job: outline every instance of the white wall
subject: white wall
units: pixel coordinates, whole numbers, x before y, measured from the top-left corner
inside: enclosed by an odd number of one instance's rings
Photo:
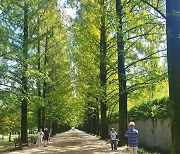
[[[163,151],[170,151],[171,143],[171,128],[170,119],[155,119],[157,120],[147,119],[149,120],[145,120],[137,121],[135,122],[136,126],[136,128],[139,132],[139,144],[146,146],[150,148],[160,147]],[[116,128],[117,132],[118,130],[118,124],[114,124],[109,127],[109,130],[112,126]]]
[[[139,143],[147,146],[152,148],[155,147],[159,147],[163,150],[166,151],[170,151],[171,143],[171,128],[170,119],[155,119],[157,120],[147,119],[149,120],[141,121],[135,121],[137,130],[138,128],[139,134]]]

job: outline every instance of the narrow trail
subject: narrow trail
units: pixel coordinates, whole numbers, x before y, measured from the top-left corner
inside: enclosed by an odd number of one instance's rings
[[[50,142],[48,143],[47,147],[37,147],[36,145],[32,147],[27,148],[22,150],[11,152],[5,153],[8,154],[56,154],[60,153],[69,154],[129,154],[127,151],[119,147],[117,151],[111,151],[110,144],[109,144],[105,141],[100,140],[96,137],[85,133],[76,129],[73,130],[70,130],[66,132],[62,133],[51,138]]]

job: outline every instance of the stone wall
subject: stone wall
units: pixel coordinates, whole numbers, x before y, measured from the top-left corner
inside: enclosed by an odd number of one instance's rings
[[[170,151],[171,143],[171,130],[170,119],[157,119],[151,120],[153,119],[149,119],[147,120],[143,120],[134,122],[136,123],[136,128],[139,132],[139,144],[152,149],[157,149],[162,150],[168,152]],[[111,126],[115,127],[117,131],[118,129],[118,124],[114,124],[109,127],[109,130]]]

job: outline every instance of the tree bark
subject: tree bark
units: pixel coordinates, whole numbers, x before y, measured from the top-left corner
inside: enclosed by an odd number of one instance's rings
[[[25,1],[24,3],[24,21],[23,34],[24,32],[23,41],[23,48],[22,65],[22,95],[23,97],[21,107],[21,138],[23,143],[27,143],[27,110],[28,98],[27,100],[28,94],[28,88],[27,83],[28,85],[26,73],[28,68],[27,59],[28,61],[28,5]]]
[[[46,99],[47,91],[47,86],[46,79],[44,79],[43,88],[43,92],[44,106],[42,108],[42,128],[45,128],[45,109],[46,101],[45,103]],[[48,44],[48,36],[46,36],[45,43],[45,51],[44,64],[46,67],[47,63],[47,58]]]
[[[9,136],[9,142],[11,142],[12,131],[11,133],[10,131]]]
[[[57,122],[55,121],[53,121],[52,126],[52,135],[56,135],[57,131]]]
[[[102,139],[106,139],[108,136],[108,131],[107,114],[107,108],[106,91],[106,83],[107,79],[106,60],[107,47],[106,36],[106,27],[105,23],[106,9],[104,0],[101,0],[100,3],[102,10],[101,22],[100,37],[100,81],[102,89],[102,93],[100,102],[101,104],[101,137]]]
[[[2,134],[2,140],[4,140],[4,131]]]
[[[38,71],[40,74],[41,70],[41,60],[40,56],[41,58],[40,47],[40,39],[38,39],[37,44],[37,52],[38,56],[37,54],[38,58]],[[39,105],[38,110],[37,117],[38,115],[38,130],[42,129],[42,107],[43,106]],[[37,82],[38,96],[40,101],[41,95],[41,90],[40,81],[40,77]],[[38,20],[37,25],[38,23],[37,27],[38,25],[38,34],[37,35],[39,36],[40,27],[39,14],[38,16]]]
[[[124,54],[125,56],[124,49],[123,31],[122,22],[122,5],[121,0],[116,0],[116,12],[118,24],[117,27],[117,43],[118,61],[118,72],[119,90],[119,128],[120,144],[121,146],[126,144],[125,132],[127,128],[127,100],[126,83],[126,78],[125,63]]]
[[[96,106],[95,107],[93,115],[93,121],[92,126],[93,126],[92,130],[93,134],[99,135],[99,114],[98,105]]]
[[[87,118],[84,124],[84,127],[86,132],[94,134],[99,135],[99,115],[98,104],[94,103],[96,102],[91,101],[91,97],[94,97],[90,95],[92,94],[87,94],[87,101],[86,110],[87,108],[86,114]],[[97,102],[99,101],[96,98]]]
[[[167,31],[167,52],[168,66],[169,86],[170,103],[171,109],[171,126],[172,140],[172,144],[171,153],[174,154],[179,154],[180,152],[180,126],[179,122],[180,116],[180,96],[179,98],[180,90],[180,36],[180,14],[179,16],[180,8],[180,0],[176,0],[170,1],[172,0],[166,0],[166,7]]]

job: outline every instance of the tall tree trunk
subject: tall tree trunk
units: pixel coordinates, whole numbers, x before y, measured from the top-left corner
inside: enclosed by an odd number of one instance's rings
[[[44,130],[45,126],[45,103],[42,108],[42,113],[41,111],[42,115],[42,127]],[[46,100],[45,101],[46,97],[46,81],[44,81],[43,88],[43,94],[44,104]]]
[[[97,105],[92,108],[94,108],[93,112],[92,123],[92,133],[98,135],[100,134],[98,134],[99,128],[98,130],[99,124],[99,116],[98,111],[99,113],[98,109],[98,105]]]
[[[85,125],[86,131],[86,132],[94,134],[97,134],[98,133],[99,121],[98,106],[95,102],[91,101],[91,97],[94,97],[90,95],[92,94],[88,94],[87,96],[87,100],[86,103],[87,101],[86,108],[87,109],[86,114],[87,118],[84,127]]]
[[[118,61],[118,72],[119,90],[119,131],[120,141],[120,145],[125,145],[126,141],[125,134],[125,132],[127,128],[127,100],[126,83],[126,75],[125,70],[124,49],[123,33],[122,20],[122,5],[121,0],[116,0],[116,13],[118,22],[117,31],[117,43]]]
[[[92,117],[92,113],[90,104],[88,101],[87,112],[87,119],[86,132],[89,133],[93,133],[91,131],[91,127],[92,127],[91,123],[92,119],[91,121]]]
[[[2,140],[4,140],[4,132],[2,132]]]
[[[100,106],[96,105],[93,107],[95,108],[94,110],[93,121],[93,125],[92,123],[93,127],[93,134],[99,135],[99,107]]]
[[[9,136],[9,142],[11,142],[12,131],[11,133],[10,131]]]
[[[27,143],[27,110],[28,98],[27,100],[28,94],[27,78],[26,74],[28,67],[27,61],[28,59],[28,5],[25,1],[24,3],[24,26],[23,31],[24,35],[23,42],[23,50],[22,67],[23,71],[22,72],[22,91],[23,97],[21,107],[21,138],[23,143]]]
[[[40,47],[40,39],[38,39],[37,43],[37,47],[38,61],[38,71],[40,74],[41,70],[41,60],[40,56],[41,58]],[[42,127],[42,107],[40,104],[38,107],[38,114],[37,112],[38,120],[38,129],[39,131]],[[40,101],[41,98],[41,89],[40,82],[40,78],[39,76],[37,83],[38,95]],[[39,35],[40,27],[39,14],[38,16],[38,20],[37,24],[38,28],[38,37]]]
[[[96,135],[98,135],[99,137],[100,133],[99,122],[99,106],[97,104],[96,113],[96,124],[97,122],[96,129]]]
[[[180,8],[180,0],[176,0],[170,1],[172,0],[166,0],[166,4],[167,24],[167,51],[168,65],[169,85],[169,90],[171,109],[171,114],[172,112],[171,119],[171,124],[172,142],[172,146],[171,153],[174,154],[180,154],[180,126],[179,122],[180,116],[180,96],[179,98],[180,90],[180,36],[180,14],[179,16]]]
[[[100,34],[101,32],[100,43],[100,78],[101,86],[103,90],[100,102],[101,104],[101,138],[104,139],[108,137],[108,131],[107,114],[107,110],[106,89],[106,82],[107,78],[106,77],[107,73],[106,66],[106,55],[107,49],[106,44],[106,27],[105,23],[106,9],[104,0],[101,0],[100,2],[102,9],[101,25]]]
[[[46,79],[44,79],[43,88],[43,95],[44,103],[45,103],[43,107],[42,108],[42,128],[45,128],[45,110],[46,100],[47,90],[47,86]],[[44,64],[46,67],[47,63],[47,58],[48,44],[48,36],[46,36],[45,43],[45,51]]]
[[[52,135],[56,135],[57,131],[57,122],[54,120],[52,123]]]
[[[42,129],[43,128],[42,125],[42,107],[38,107],[38,114],[37,112],[38,118],[38,130]]]

